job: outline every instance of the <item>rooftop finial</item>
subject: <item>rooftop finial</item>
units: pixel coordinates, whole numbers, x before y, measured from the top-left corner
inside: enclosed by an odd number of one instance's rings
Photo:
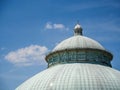
[[[74,35],[82,35],[82,28],[80,24],[79,25],[79,21],[78,19],[77,23],[74,28]]]

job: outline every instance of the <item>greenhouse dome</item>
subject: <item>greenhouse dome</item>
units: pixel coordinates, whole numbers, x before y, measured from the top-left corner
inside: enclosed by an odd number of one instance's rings
[[[45,70],[37,74],[31,78],[26,81],[16,88],[16,90],[120,90],[120,71],[118,71],[112,68],[111,61],[113,57],[113,55],[109,52],[100,44],[96,41],[87,37],[83,36],[82,32],[82,28],[81,25],[77,24],[74,29],[74,36],[71,37],[61,42],[45,57],[46,61],[48,64],[48,68]]]

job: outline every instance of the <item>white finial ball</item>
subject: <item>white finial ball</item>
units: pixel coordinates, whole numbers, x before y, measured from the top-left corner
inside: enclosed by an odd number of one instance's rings
[[[76,25],[75,25],[74,29],[83,28],[78,24]]]

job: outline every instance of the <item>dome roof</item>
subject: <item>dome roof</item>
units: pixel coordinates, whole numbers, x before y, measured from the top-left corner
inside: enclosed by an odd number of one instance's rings
[[[71,37],[63,41],[56,46],[53,50],[53,51],[57,51],[67,49],[81,48],[82,49],[87,48],[94,49],[105,50],[103,46],[96,41],[90,38],[80,35],[76,35],[76,36]]]
[[[45,70],[40,73],[37,74],[25,82],[16,89],[17,90],[120,90],[120,72],[109,67],[104,66],[95,64],[79,63],[80,64],[74,63],[72,64],[60,64],[52,67]]]
[[[46,56],[46,59],[48,63],[48,66],[49,68],[37,74],[36,75],[29,79],[18,87],[17,86],[16,90],[120,90],[120,72],[108,66],[112,65],[110,63],[110,62],[112,58],[112,54],[111,54],[105,50],[103,46],[96,41],[90,38],[83,36],[82,35],[82,29],[80,25],[76,25],[74,29],[74,36],[67,39],[58,44],[53,50],[53,51]],[[75,50],[70,50],[73,49]],[[95,50],[90,50],[93,49]],[[89,51],[84,51],[87,50]]]

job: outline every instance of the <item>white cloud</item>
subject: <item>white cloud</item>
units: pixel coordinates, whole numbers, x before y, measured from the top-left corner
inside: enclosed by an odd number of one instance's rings
[[[65,26],[62,24],[53,24],[54,29],[65,29]]]
[[[5,59],[14,64],[17,66],[27,66],[39,64],[46,64],[44,58],[45,58],[45,54],[49,51],[48,50],[45,46],[34,45],[30,45],[30,46],[16,50],[17,51],[12,51],[8,53],[5,57]]]
[[[46,24],[45,28],[48,29],[52,29],[53,27],[51,23],[49,22],[47,23]]]
[[[60,23],[55,23],[47,22],[45,26],[45,29],[53,29],[64,30],[62,29],[66,30],[70,30],[69,29],[68,27],[65,27],[65,25]]]

